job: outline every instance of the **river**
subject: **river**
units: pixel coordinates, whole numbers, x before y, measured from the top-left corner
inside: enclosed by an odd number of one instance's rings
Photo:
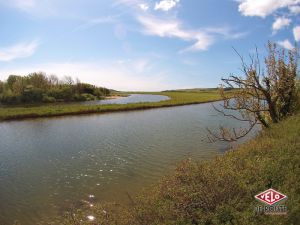
[[[231,126],[241,126],[240,122],[228,119],[220,115],[208,104],[203,104],[139,111],[123,112],[108,114],[36,119],[31,120],[4,122],[0,123],[0,225],[11,225],[16,218],[24,225],[36,224],[41,218],[58,215],[71,205],[81,200],[89,200],[89,196],[93,195],[97,201],[111,201],[126,202],[127,198],[126,192],[134,195],[142,189],[154,183],[166,174],[171,172],[175,165],[182,160],[187,158],[200,159],[211,159],[223,153],[228,147],[228,143],[209,143],[206,137],[207,133],[206,128],[216,129],[220,124]],[[248,138],[253,137],[253,133]]]
[[[83,102],[80,104],[87,105],[95,105],[114,104],[125,104],[132,103],[151,102],[157,102],[162,101],[169,100],[169,97],[167,96],[161,95],[143,94],[132,94],[127,97],[119,97],[112,99],[106,99],[102,100],[90,101]]]

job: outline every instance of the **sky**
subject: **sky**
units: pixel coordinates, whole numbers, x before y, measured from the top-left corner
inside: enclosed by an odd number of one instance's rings
[[[287,49],[291,49],[295,43],[300,41],[300,0],[63,0],[0,0],[0,80],[5,80],[11,74],[26,75],[32,72],[42,71],[48,74],[55,74],[60,77],[71,76],[81,81],[122,91],[155,91],[184,88],[218,87],[221,78],[240,73],[240,61],[233,47],[244,57],[254,53],[257,46],[259,53],[263,55],[266,50],[266,44],[268,40],[275,42]]]

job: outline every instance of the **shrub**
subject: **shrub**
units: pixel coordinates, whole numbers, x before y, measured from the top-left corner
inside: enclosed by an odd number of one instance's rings
[[[94,95],[85,93],[80,96],[86,100],[84,101],[90,101],[98,99],[94,96]]]
[[[12,92],[8,92],[6,93],[1,95],[0,100],[3,104],[16,104],[21,102],[21,96],[13,93]]]
[[[43,95],[43,97],[42,102],[47,103],[55,103],[56,101],[57,100],[53,97],[47,96],[48,95]]]
[[[25,89],[21,96],[21,101],[25,103],[31,103],[38,102],[42,102],[43,96],[43,90],[39,88],[35,88],[35,87],[31,85],[27,85]]]

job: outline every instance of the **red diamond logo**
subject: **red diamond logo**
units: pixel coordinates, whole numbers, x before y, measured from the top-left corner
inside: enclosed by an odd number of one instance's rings
[[[269,189],[255,196],[255,198],[269,205],[272,205],[288,197],[285,195],[273,189]]]

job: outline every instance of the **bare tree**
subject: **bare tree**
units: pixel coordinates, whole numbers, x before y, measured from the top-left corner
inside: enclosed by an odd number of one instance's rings
[[[242,65],[242,69],[243,76],[230,75],[228,78],[222,78],[223,85],[221,85],[220,92],[223,100],[222,109],[214,108],[220,113],[227,117],[248,123],[248,128],[231,129],[224,127],[219,127],[219,132],[215,133],[208,129],[209,133],[209,137],[211,141],[219,140],[232,142],[246,136],[253,128],[256,124],[260,124],[265,128],[269,128],[272,123],[277,123],[286,117],[292,114],[295,110],[297,99],[297,93],[296,82],[297,72],[298,50],[296,46],[293,50],[286,51],[284,48],[278,48],[276,44],[268,42],[268,56],[265,58],[264,67],[262,66],[257,49],[255,55],[250,55],[250,63],[247,64],[243,57],[235,50],[240,58]],[[235,110],[239,112],[239,117],[234,114]],[[226,92],[227,89],[232,89],[232,92]]]
[[[48,77],[51,87],[52,86],[54,86],[59,84],[59,80],[57,76],[53,74]]]
[[[63,84],[72,85],[74,84],[74,81],[72,77],[70,76],[64,76],[63,80]]]

